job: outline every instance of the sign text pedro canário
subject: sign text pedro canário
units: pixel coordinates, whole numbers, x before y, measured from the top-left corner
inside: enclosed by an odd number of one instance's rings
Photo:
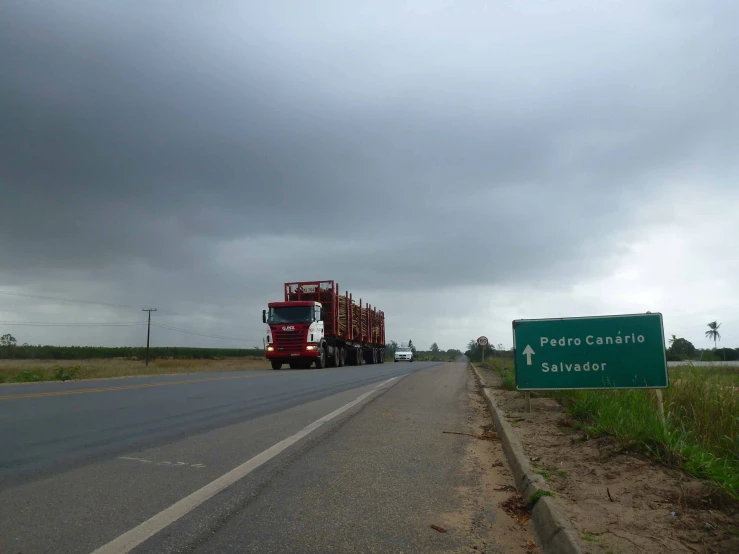
[[[621,388],[662,388],[667,386],[667,374],[662,317],[659,313],[557,319],[517,320],[513,322],[516,378],[517,387],[521,390]]]

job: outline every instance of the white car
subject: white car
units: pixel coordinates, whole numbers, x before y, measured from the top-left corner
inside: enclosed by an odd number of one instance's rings
[[[407,347],[398,347],[395,352],[394,359],[395,362],[402,361],[406,361],[413,362],[413,353],[411,349]]]

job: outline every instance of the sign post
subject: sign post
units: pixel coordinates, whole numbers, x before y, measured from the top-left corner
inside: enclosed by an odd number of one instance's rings
[[[482,357],[482,362],[484,362],[485,350],[488,344],[488,340],[486,336],[482,336],[477,339],[477,344],[481,347],[482,353],[481,351]]]
[[[515,372],[517,388],[523,390],[628,389],[642,388],[649,389],[667,388],[668,382],[662,315],[658,313],[645,314],[530,320],[517,320],[513,322],[513,336],[515,355]]]

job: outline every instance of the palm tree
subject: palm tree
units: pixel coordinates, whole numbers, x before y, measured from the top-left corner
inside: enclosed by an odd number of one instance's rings
[[[670,346],[674,345],[673,344],[677,339],[676,335],[672,334],[674,335],[671,335],[671,339],[669,341]]]
[[[709,330],[705,332],[705,336],[710,340],[714,340],[714,349],[716,349],[716,344],[717,340],[720,340],[721,336],[718,330],[721,324],[716,321],[708,323]]]

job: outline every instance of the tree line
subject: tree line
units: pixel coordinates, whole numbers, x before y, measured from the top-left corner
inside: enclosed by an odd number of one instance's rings
[[[412,340],[404,344],[393,341],[386,344],[385,359],[392,359],[398,347],[407,347],[412,350],[414,359],[421,361],[455,361],[458,357],[462,355],[461,351],[457,349],[442,350],[435,341],[427,351],[417,349]]]
[[[502,344],[495,345],[489,344],[485,349],[485,357],[501,357],[512,358],[514,354],[513,349],[506,350]],[[471,362],[478,362],[482,361],[482,352],[483,350],[481,346],[477,344],[477,341],[473,339],[468,344],[468,349],[464,354]]]
[[[145,359],[146,347],[103,347],[81,346],[17,345],[15,339],[9,335],[3,335],[0,339],[0,359],[43,359],[66,360],[112,358]],[[150,352],[150,358],[207,359],[242,357],[264,357],[264,352],[260,349],[235,349],[213,348],[173,347],[151,347]]]

